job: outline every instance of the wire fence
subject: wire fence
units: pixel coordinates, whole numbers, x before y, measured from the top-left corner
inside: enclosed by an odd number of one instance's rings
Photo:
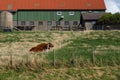
[[[120,65],[120,48],[110,49],[99,47],[100,48],[92,48],[88,47],[84,48],[77,48],[69,47],[69,48],[62,50],[58,51],[60,50],[51,50],[50,52],[46,51],[37,53],[35,55],[35,53],[33,54],[27,53],[24,55],[20,56],[14,55],[11,53],[8,55],[0,55],[0,64],[2,69],[3,67],[10,68],[16,68],[14,69],[22,67],[27,68],[38,68],[53,67],[57,67],[55,68],[62,67],[77,67],[94,66],[92,65],[97,66],[111,66]]]

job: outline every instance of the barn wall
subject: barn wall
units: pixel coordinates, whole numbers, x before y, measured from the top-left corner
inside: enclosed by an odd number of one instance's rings
[[[22,26],[24,25],[21,25],[21,22],[24,21],[25,21],[25,25],[24,26],[31,26],[30,23],[31,21],[35,23],[34,24],[35,29],[45,30],[49,30],[54,26],[56,26],[56,21],[57,21],[62,17],[60,16],[64,16],[64,19],[61,21],[59,26],[64,26],[62,27],[66,26],[65,27],[69,26],[73,26],[73,22],[76,21],[77,21],[79,25],[80,20],[80,16],[81,16],[79,11],[74,11],[74,15],[69,15],[69,12],[71,11],[61,11],[62,13],[62,15],[57,15],[57,11],[20,11],[16,12],[14,15],[13,13],[14,26]],[[41,21],[43,22],[43,25],[38,25],[38,22]],[[69,25],[65,25],[65,21],[68,21],[69,23]],[[53,23],[50,25],[48,25],[48,21],[50,21]]]
[[[35,28],[33,29],[42,30],[52,30],[50,29],[54,26],[56,26],[56,21],[50,21],[53,23],[50,25],[47,24],[48,21],[42,21],[43,23],[43,25],[39,25],[39,21],[32,21],[34,22],[34,26]],[[64,20],[59,23],[61,24],[57,26],[68,27],[72,26],[70,27],[77,26],[78,26],[80,22],[79,20],[75,20],[77,23],[77,25],[73,25],[74,20],[73,22],[72,20],[67,22],[69,22],[69,25],[65,25],[65,21]],[[25,21],[26,24],[25,25],[21,25],[21,22],[23,21],[13,21],[15,27],[20,26],[30,26],[30,21]]]
[[[62,15],[57,15],[57,11],[18,11],[18,12],[14,14],[13,20],[17,20],[17,19],[21,21],[24,21],[29,20],[27,21],[32,20],[40,20],[45,21],[46,20],[50,20],[54,21],[55,20],[56,21],[57,20],[62,16],[64,16],[64,20],[80,20],[80,12],[79,11],[75,11],[75,14],[73,15],[69,15],[69,12],[71,11],[62,11]]]
[[[0,32],[2,30],[1,21],[1,16],[0,17]],[[1,13],[0,11],[0,16],[1,14]]]

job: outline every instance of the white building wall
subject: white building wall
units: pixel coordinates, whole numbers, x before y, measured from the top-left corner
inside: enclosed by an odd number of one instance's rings
[[[3,29],[7,28],[12,29],[13,27],[13,17],[12,13],[11,13],[7,11],[3,11],[3,13],[2,11],[0,15],[1,19],[0,17],[1,28]]]

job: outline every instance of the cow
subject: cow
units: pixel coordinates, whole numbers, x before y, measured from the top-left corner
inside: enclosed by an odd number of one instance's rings
[[[51,43],[42,43],[36,46],[31,48],[29,51],[36,52],[41,52],[51,48],[55,46]]]

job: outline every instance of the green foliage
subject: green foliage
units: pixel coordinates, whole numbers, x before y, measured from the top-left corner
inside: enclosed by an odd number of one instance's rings
[[[105,13],[98,21],[97,23],[100,24],[104,25],[113,24],[113,25],[116,24],[120,24],[120,13],[111,14],[109,13]]]
[[[114,15],[113,13],[112,20],[111,19],[112,23],[113,24],[120,24],[120,13],[115,13]]]

